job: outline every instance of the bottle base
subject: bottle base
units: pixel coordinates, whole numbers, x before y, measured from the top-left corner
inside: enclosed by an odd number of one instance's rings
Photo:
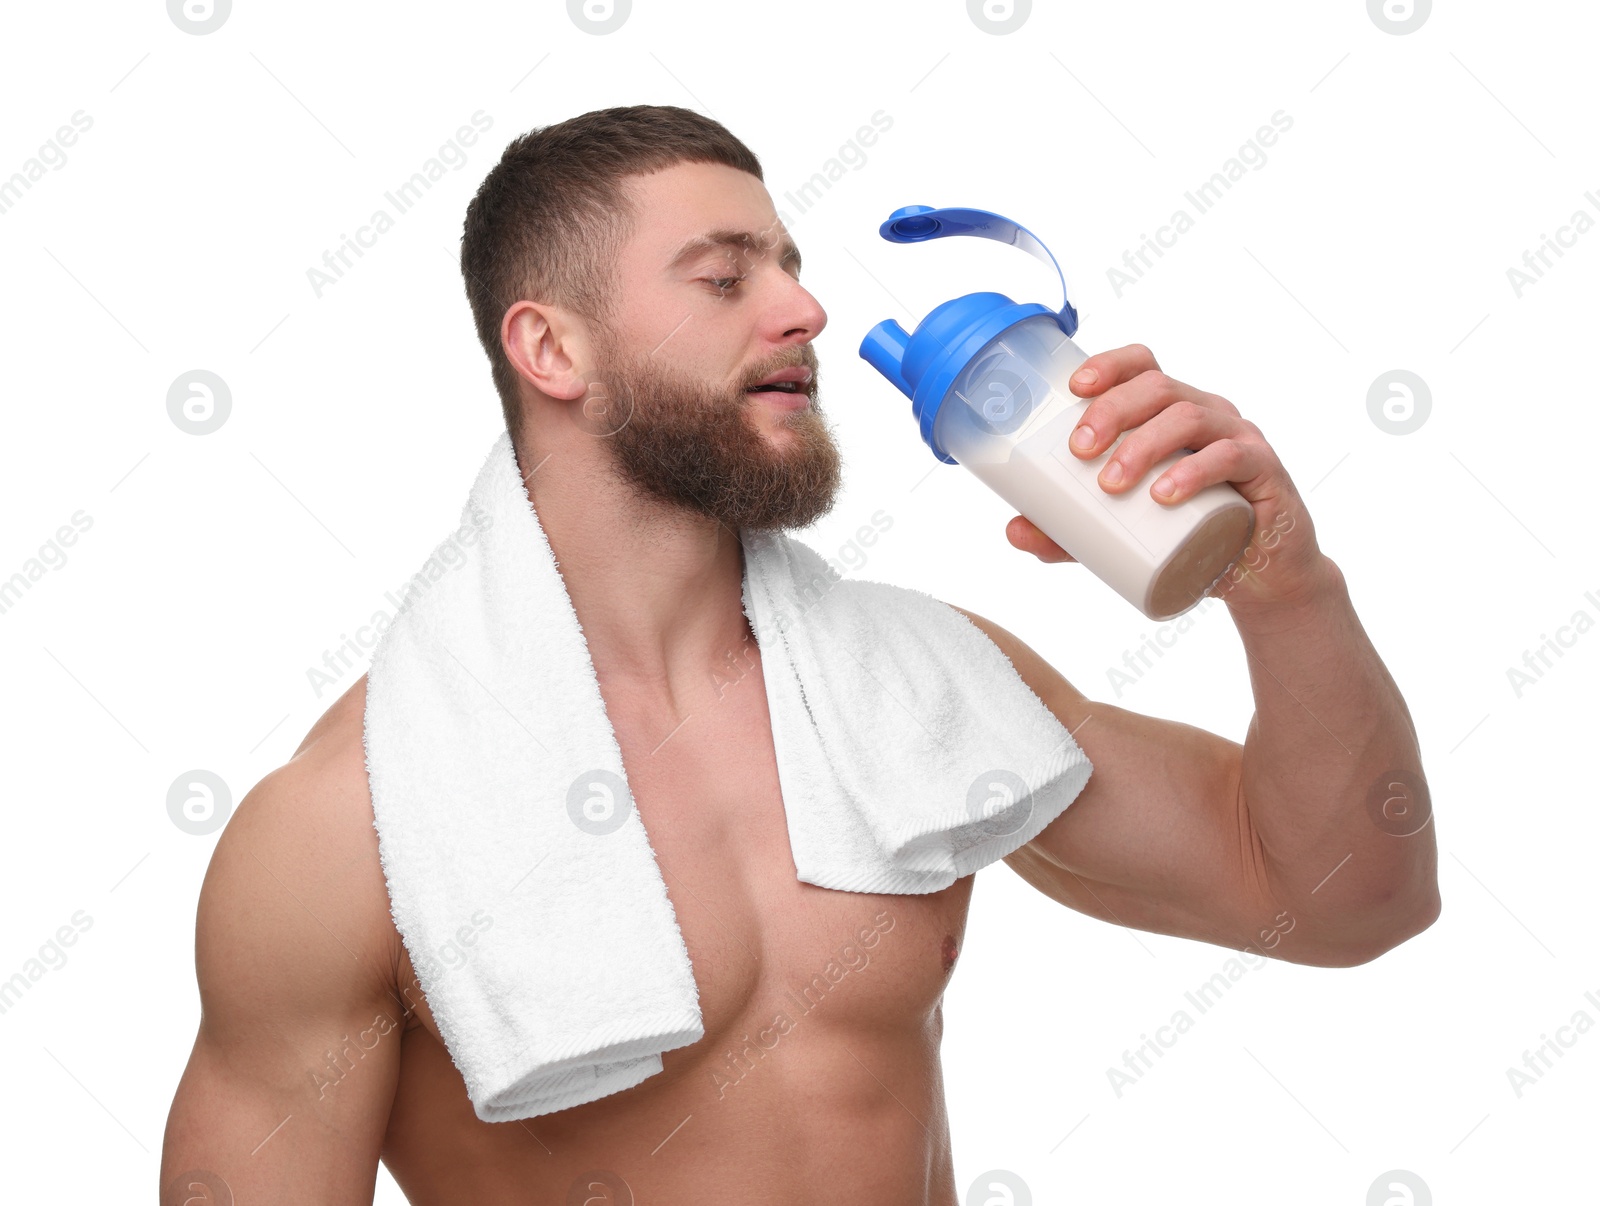
[[[1243,552],[1254,532],[1254,509],[1241,499],[1242,505],[1225,506],[1203,521],[1153,578],[1142,610],[1153,620],[1170,620],[1195,606],[1221,575]]]

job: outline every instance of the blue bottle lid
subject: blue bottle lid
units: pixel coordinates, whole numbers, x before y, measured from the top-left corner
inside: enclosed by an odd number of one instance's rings
[[[938,459],[949,464],[958,463],[936,441],[933,430],[938,411],[951,385],[977,354],[997,336],[1016,323],[1038,315],[1050,315],[1069,338],[1077,332],[1078,316],[1066,294],[1064,276],[1049,249],[1033,234],[1010,219],[989,211],[967,208],[942,208],[913,205],[895,210],[880,227],[879,234],[890,242],[911,243],[956,236],[982,237],[1018,247],[1052,266],[1062,287],[1063,307],[1058,311],[1037,303],[1017,303],[1003,294],[988,292],[970,293],[935,306],[910,335],[893,318],[877,324],[864,337],[858,353],[912,400],[912,408],[923,439]]]

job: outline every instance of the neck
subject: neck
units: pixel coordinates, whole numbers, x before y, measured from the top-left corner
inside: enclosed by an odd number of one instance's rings
[[[528,493],[550,546],[601,682],[656,692],[667,702],[699,692],[752,640],[742,601],[743,554],[738,535],[713,517],[634,495],[591,458],[564,452],[545,456],[519,449],[518,458]]]

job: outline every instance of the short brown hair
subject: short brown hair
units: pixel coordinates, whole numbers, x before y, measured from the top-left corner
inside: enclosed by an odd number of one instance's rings
[[[620,250],[632,233],[637,215],[622,187],[623,177],[651,173],[686,162],[721,163],[763,178],[758,158],[718,121],[677,106],[631,106],[597,110],[515,137],[468,204],[461,243],[461,271],[478,336],[488,356],[508,429],[515,437],[520,420],[518,376],[501,347],[500,328],[505,311],[520,298],[568,308],[606,328],[616,313],[615,281]]]

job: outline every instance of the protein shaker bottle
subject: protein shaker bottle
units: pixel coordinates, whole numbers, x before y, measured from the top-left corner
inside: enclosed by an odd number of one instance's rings
[[[1041,241],[1010,219],[984,210],[913,205],[896,210],[879,229],[883,239],[902,244],[965,234],[1014,245],[1053,266],[1062,285],[1063,307],[1058,311],[991,292],[972,293],[945,302],[930,311],[911,335],[891,318],[870,329],[858,353],[909,398],[924,441],[940,461],[965,467],[1151,620],[1168,620],[1192,608],[1246,549],[1254,527],[1253,507],[1231,485],[1217,482],[1177,505],[1157,503],[1146,483],[1193,450],[1182,449],[1157,462],[1144,480],[1117,494],[1106,493],[1096,478],[1122,439],[1091,461],[1075,456],[1066,443],[1090,400],[1071,395],[1067,379],[1088,356],[1071,341],[1079,323],[1058,264]]]

